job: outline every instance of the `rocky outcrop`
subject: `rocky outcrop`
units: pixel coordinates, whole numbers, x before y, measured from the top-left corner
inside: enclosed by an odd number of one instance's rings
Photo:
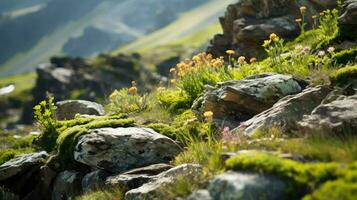
[[[308,27],[313,23],[311,17],[328,8],[335,7],[336,1],[327,1],[313,0],[301,2],[302,1],[286,0],[241,0],[237,2],[239,3],[231,4],[227,9],[224,16],[219,19],[223,30],[223,34],[215,35],[211,41],[211,45],[207,50],[215,56],[224,56],[226,50],[231,49],[236,50],[236,56],[242,55],[248,57],[264,57],[265,52],[262,46],[264,40],[268,39],[268,38],[271,33],[275,33],[288,41],[293,39],[299,35],[300,29],[298,25],[295,21],[296,18],[301,18],[299,6],[303,5],[308,8],[306,13],[304,14]]]
[[[306,115],[300,123],[299,123],[302,129],[305,133],[321,133],[325,134],[332,133],[336,134],[343,133],[355,133],[355,129],[357,128],[357,96],[341,96],[330,102],[321,105],[314,109],[310,115]]]
[[[73,171],[66,171],[59,173],[55,179],[53,185],[52,200],[63,200],[74,199],[76,195],[80,194],[81,190],[81,181],[83,176],[81,173]]]
[[[212,199],[219,200],[224,200],[228,199],[232,200],[249,199],[259,199],[263,197],[268,200],[284,199],[284,194],[287,187],[285,183],[277,177],[265,175],[241,173],[232,171],[228,171],[220,175],[219,175],[212,180],[208,189]]]
[[[278,101],[285,96],[299,93],[307,86],[306,82],[295,78],[289,75],[271,74],[261,74],[252,76],[242,80],[219,83],[219,88],[212,91],[208,92],[194,102],[192,109],[200,116],[207,111],[212,111],[214,114],[214,121],[221,126],[223,124],[232,128],[238,126],[241,122],[245,121],[271,107]]]
[[[273,127],[277,127],[281,128],[285,132],[291,132],[296,131],[298,126],[297,122],[302,121],[303,116],[309,114],[321,103],[331,90],[328,86],[320,86],[308,88],[298,94],[284,97],[279,101],[271,108],[261,113],[246,121],[241,123],[239,127],[232,131],[236,131],[243,132],[247,136],[252,136],[255,132],[259,130],[264,131],[268,129]]]
[[[357,39],[357,20],[356,22],[357,16],[357,0],[349,0],[345,1],[342,7],[341,13],[342,13],[339,19],[340,32],[341,36],[350,39]]]
[[[67,100],[65,101],[61,101],[56,103],[57,108],[56,111],[56,116],[58,120],[67,120],[74,119],[74,118],[76,114],[85,115],[92,115],[101,116],[105,114],[103,106],[97,103],[89,101],[83,100]]]
[[[131,81],[135,81],[145,89],[151,88],[152,84],[160,82],[160,77],[154,74],[144,67],[140,60],[140,56],[138,54],[128,55],[121,55],[113,56],[101,55],[96,58],[96,62],[90,62],[87,60],[80,58],[72,58],[68,57],[58,58],[56,57],[51,59],[51,63],[42,65],[37,68],[37,78],[35,87],[33,90],[32,94],[34,98],[26,107],[21,120],[25,123],[29,123],[32,122],[32,107],[47,98],[48,93],[52,94],[57,102],[68,99],[80,99],[94,101],[99,98],[103,98],[115,89],[131,86]]]
[[[107,170],[108,171],[118,173],[132,169],[146,166],[152,164],[169,162],[172,158],[180,152],[180,148],[176,142],[165,136],[159,134],[153,130],[148,128],[131,127],[129,128],[106,128],[89,130],[89,134],[80,137],[75,149],[74,156],[75,160],[89,166]]]
[[[164,190],[167,185],[174,183],[177,179],[177,177],[182,177],[187,179],[199,176],[202,170],[200,165],[194,164],[185,164],[176,167],[164,172],[157,175],[149,182],[145,184],[138,188],[128,191],[125,195],[125,199],[128,200],[154,199],[164,199],[164,197],[159,198],[161,197],[158,196],[160,191]]]

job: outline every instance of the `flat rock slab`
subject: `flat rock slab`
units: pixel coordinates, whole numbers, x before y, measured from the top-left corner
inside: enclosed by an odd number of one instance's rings
[[[171,139],[158,133],[151,129],[147,128],[133,127],[127,128],[106,128],[89,130],[89,134],[80,137],[75,149],[74,156],[75,160],[84,164],[111,172],[116,173],[121,173],[135,168],[147,166],[153,164],[170,162],[181,150],[177,143]]]
[[[46,161],[48,157],[48,154],[44,151],[35,153],[27,154],[26,154],[18,156],[11,160],[5,163],[0,166],[0,181],[3,181],[7,179],[23,173],[30,169],[34,168],[38,168],[39,169],[41,165],[45,164]]]
[[[281,128],[285,132],[289,131],[290,132],[296,131],[298,128],[298,122],[302,120],[303,116],[311,113],[324,99],[331,91],[330,87],[324,86],[319,86],[317,87],[308,88],[298,94],[286,96],[278,102],[271,108],[261,113],[246,121],[241,123],[239,127],[233,131],[243,132],[247,136],[252,136],[255,132],[259,130],[264,131],[270,128],[277,127]]]

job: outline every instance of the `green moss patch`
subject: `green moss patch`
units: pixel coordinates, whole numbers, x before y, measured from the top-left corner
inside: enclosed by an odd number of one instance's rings
[[[332,84],[334,85],[341,86],[345,85],[354,80],[356,80],[357,76],[357,65],[353,66],[348,66],[340,69],[330,75],[330,79]]]
[[[190,108],[191,105],[190,98],[184,91],[178,90],[165,90],[163,91],[158,93],[157,96],[158,102],[166,109],[171,113],[181,113],[186,110]]]
[[[265,153],[257,152],[255,153],[238,155],[231,158],[226,161],[226,167],[229,169],[245,171],[250,171],[275,175],[284,179],[288,185],[288,189],[286,194],[288,198],[300,198],[307,194],[308,194],[305,199],[326,199],[325,192],[329,190],[331,195],[332,199],[340,199],[337,193],[341,193],[345,188],[347,192],[344,199],[351,199],[355,198],[356,190],[357,171],[356,162],[346,167],[341,164],[332,162],[328,163],[301,163],[296,161],[280,158],[271,154]],[[336,193],[332,195],[333,191]]]
[[[332,56],[331,61],[332,64],[337,66],[350,64],[357,63],[357,47],[353,48],[352,48],[341,51]]]

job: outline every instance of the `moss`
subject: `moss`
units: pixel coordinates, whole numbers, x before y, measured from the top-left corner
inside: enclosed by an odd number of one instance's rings
[[[330,181],[324,184],[317,190],[311,194],[304,197],[303,200],[327,200],[325,199],[332,200],[355,200],[357,197],[357,184],[352,182],[348,182],[344,180],[338,180],[334,181]]]
[[[348,66],[340,69],[331,74],[330,77],[331,83],[332,85],[343,86],[347,84],[351,81],[356,79],[357,77],[357,65],[353,66]]]
[[[10,160],[16,156],[17,155],[25,154],[34,152],[34,149],[32,148],[23,148],[21,149],[8,149],[0,150],[0,165],[1,165],[6,162]]]
[[[177,134],[179,134],[179,130],[178,130],[174,127],[166,124],[160,123],[155,123],[153,124],[149,124],[148,127],[151,128],[157,132],[161,134],[171,138],[171,139],[176,140],[177,138]]]
[[[353,48],[352,48],[341,51],[333,55],[331,59],[331,64],[339,66],[341,65],[345,65],[357,62],[357,47]]]
[[[189,108],[190,108],[190,98],[184,91],[178,90],[166,90],[159,92],[157,95],[158,102],[166,109],[171,113],[178,114],[176,113],[181,113]]]
[[[257,152],[253,154],[248,154],[238,155],[231,158],[226,161],[226,166],[228,169],[249,171],[259,172],[276,175],[282,178],[287,181],[287,187],[286,195],[291,198],[295,198],[300,197],[312,191],[317,188],[319,184],[329,180],[333,180],[337,178],[339,174],[339,170],[340,165],[337,163],[307,163],[305,164],[290,160],[286,159],[283,159],[273,155],[265,153],[259,153]]]
[[[79,137],[83,135],[88,133],[88,130],[93,129],[108,127],[114,127],[112,128],[121,127],[126,127],[133,126],[134,120],[130,118],[126,119],[121,119],[117,116],[112,117],[96,117],[96,120],[93,120],[86,124],[76,125],[68,128],[60,133],[56,141],[57,150],[60,158],[61,167],[64,169],[67,169],[75,167],[75,161],[74,163],[73,153],[75,149],[75,146],[78,141]],[[85,121],[80,119],[78,123]],[[76,122],[67,122],[71,124]]]

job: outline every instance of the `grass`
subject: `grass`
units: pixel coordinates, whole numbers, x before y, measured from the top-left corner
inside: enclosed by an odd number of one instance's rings
[[[32,73],[20,74],[15,76],[11,76],[3,78],[0,79],[0,87],[6,86],[7,85],[14,84],[15,86],[15,90],[6,97],[12,102],[19,106],[27,101],[32,98],[31,95],[31,91],[35,84],[36,80],[36,76],[37,76],[35,72],[30,72]]]
[[[335,85],[339,86],[343,86],[347,84],[351,81],[355,79],[357,75],[357,65],[353,66],[347,66],[339,69],[331,74],[330,79],[332,84]]]
[[[122,189],[120,188],[111,188],[109,189],[105,189],[89,193],[76,197],[75,200],[105,200],[123,200],[124,198],[124,193]]]
[[[196,33],[208,27],[217,22],[217,18],[223,13],[227,5],[234,2],[233,0],[225,1],[220,0],[216,1],[211,1],[182,15],[175,21],[169,25],[157,31],[152,33],[145,37],[141,38],[134,42],[119,49],[112,52],[112,54],[116,54],[122,52],[141,52],[147,49],[152,49],[156,47],[171,43],[173,41],[181,40],[196,32]],[[210,30],[216,30],[215,28]]]

